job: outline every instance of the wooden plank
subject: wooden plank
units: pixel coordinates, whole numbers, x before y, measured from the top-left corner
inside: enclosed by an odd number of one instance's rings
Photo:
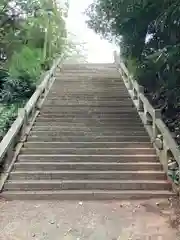
[[[23,109],[21,111],[9,130],[0,143],[0,165],[1,165],[3,161],[6,154],[7,154],[8,150],[19,133],[20,130],[24,123],[25,117],[25,113],[27,113],[27,118],[35,106],[42,93],[46,87],[49,81],[57,67],[60,63],[62,59],[62,57],[54,61],[54,63],[52,67],[45,75],[44,79],[27,103]]]

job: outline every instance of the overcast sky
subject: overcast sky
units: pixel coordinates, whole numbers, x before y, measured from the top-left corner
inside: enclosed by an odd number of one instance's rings
[[[113,52],[114,48],[113,45],[104,40],[103,40],[90,29],[89,30],[87,26],[85,23],[86,18],[83,13],[84,11],[93,0],[70,0],[70,4],[69,15],[67,21],[67,26],[69,31],[76,35],[77,39],[81,42],[86,42],[87,57],[88,62],[113,62]]]

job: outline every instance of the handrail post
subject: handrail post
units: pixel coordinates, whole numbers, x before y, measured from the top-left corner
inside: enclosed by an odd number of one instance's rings
[[[144,110],[144,105],[142,100],[141,99],[140,95],[144,93],[144,87],[140,85],[139,85],[138,89],[139,87],[138,92],[139,90],[138,97],[138,107],[137,108],[139,112],[143,112]]]
[[[25,135],[27,124],[28,126],[28,115],[26,109],[22,108],[19,108],[18,111],[18,115],[22,117],[23,119],[23,124],[21,130],[21,136],[23,137]]]
[[[118,64],[118,60],[117,62],[118,56],[116,49],[113,53],[114,58],[114,62],[117,66]]]
[[[161,109],[155,109],[153,119],[153,127],[152,125],[153,131],[153,140],[154,142],[158,134],[158,130],[156,124],[156,119],[160,119],[161,117]]]

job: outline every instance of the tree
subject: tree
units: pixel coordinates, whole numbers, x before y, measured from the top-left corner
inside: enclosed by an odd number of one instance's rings
[[[2,118],[0,129],[0,133],[8,128],[12,120],[16,116],[18,107],[22,107],[23,105],[32,94],[36,88],[37,83],[40,75],[44,70],[48,70],[54,58],[61,54],[66,50],[67,36],[65,20],[68,10],[68,4],[63,8],[60,3],[53,0],[1,0],[0,5],[0,103],[0,110],[3,109],[0,113],[0,118]]]

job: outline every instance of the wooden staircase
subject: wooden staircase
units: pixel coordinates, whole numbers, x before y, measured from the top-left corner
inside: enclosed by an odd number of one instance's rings
[[[81,65],[64,65],[62,72],[56,72],[56,78],[38,116],[30,132],[27,142],[25,142],[12,171],[4,186],[3,197],[10,199],[50,199],[73,200],[91,200],[124,199],[155,198],[171,196],[171,185],[167,182],[165,173],[164,173],[151,143],[137,112],[122,80],[121,80],[118,72],[113,64],[83,64]]]

